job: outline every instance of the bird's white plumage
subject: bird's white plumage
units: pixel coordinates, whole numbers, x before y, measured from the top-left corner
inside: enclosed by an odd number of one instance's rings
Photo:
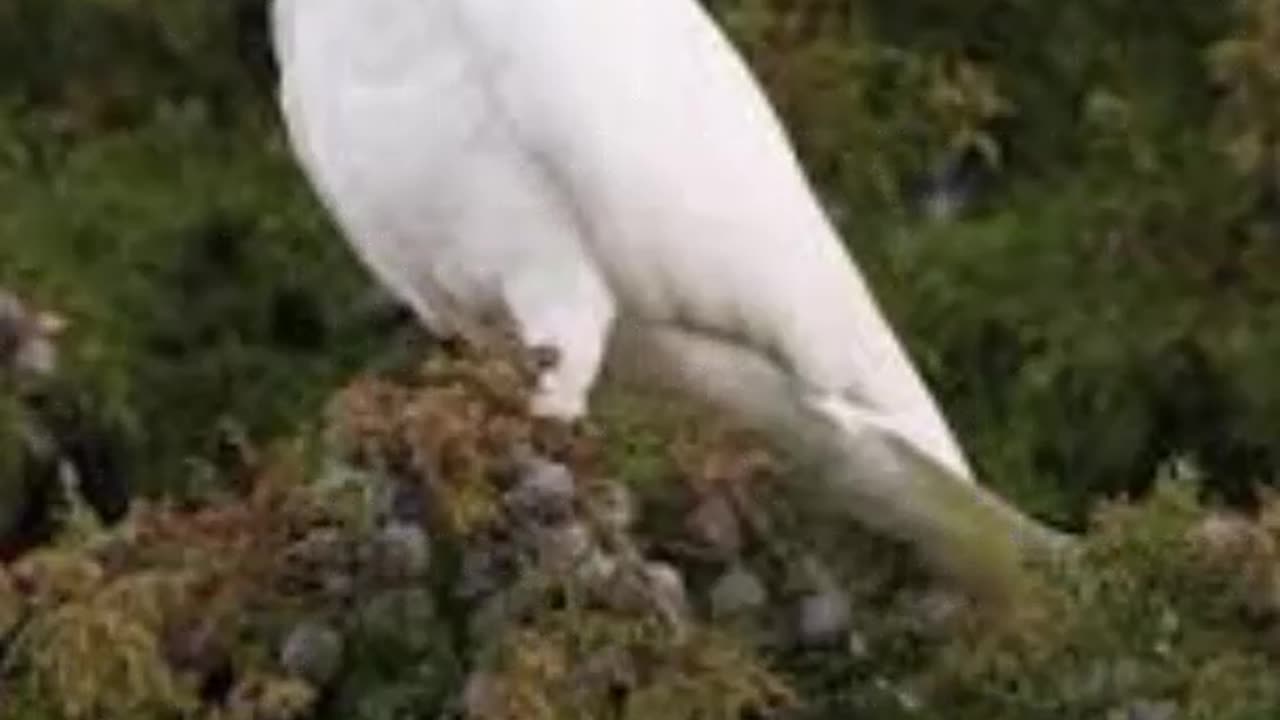
[[[291,139],[310,179],[368,266],[437,332],[464,332],[494,314],[513,318],[526,343],[552,345],[562,363],[545,377],[538,398],[540,412],[571,416],[581,413],[615,325],[673,329],[733,345],[779,369],[799,397],[837,425],[859,422],[910,443],[959,479],[970,480],[970,471],[947,426],[810,189],[778,120],[741,59],[695,0],[275,0],[275,41],[282,68],[281,99]]]

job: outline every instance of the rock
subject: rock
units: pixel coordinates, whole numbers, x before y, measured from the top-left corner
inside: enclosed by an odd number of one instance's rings
[[[768,591],[758,576],[743,567],[735,567],[724,574],[712,584],[709,595],[712,616],[719,619],[757,611],[768,604]]]
[[[686,519],[686,528],[694,539],[723,558],[733,558],[739,555],[743,546],[743,534],[740,521],[735,510],[729,500],[722,495],[715,495],[705,499],[698,504]]]
[[[849,599],[845,593],[833,588],[810,594],[801,600],[797,609],[797,638],[801,645],[808,647],[829,645],[842,639],[851,627],[851,613]]]
[[[344,644],[342,636],[335,630],[325,624],[305,622],[295,627],[285,639],[280,654],[281,665],[289,674],[302,679],[316,687],[324,687],[336,677],[341,667]]]
[[[374,540],[373,558],[378,575],[384,579],[394,581],[410,581],[423,579],[430,569],[431,551],[430,539],[420,526],[401,522],[392,522],[378,532]]]
[[[503,496],[508,508],[520,521],[530,521],[546,525],[552,525],[566,521],[573,515],[576,490],[575,478],[569,468],[564,465],[536,457],[522,461],[517,484]]]
[[[612,610],[628,613],[655,613],[677,629],[684,628],[692,614],[684,580],[678,569],[664,562],[647,562],[640,558],[615,557],[616,568],[607,582],[596,588],[597,600]]]

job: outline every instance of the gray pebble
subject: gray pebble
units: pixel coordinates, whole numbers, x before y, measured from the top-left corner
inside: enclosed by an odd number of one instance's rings
[[[520,476],[514,488],[506,493],[505,500],[508,508],[519,520],[529,520],[545,524],[553,524],[565,521],[573,515],[576,487],[573,475],[569,467],[534,456],[521,463]]]

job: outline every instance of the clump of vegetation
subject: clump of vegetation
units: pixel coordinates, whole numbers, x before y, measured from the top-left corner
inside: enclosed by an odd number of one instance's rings
[[[938,696],[946,705],[975,717],[1120,717],[1140,705],[1166,707],[1164,716],[1183,718],[1254,718],[1272,716],[1280,707],[1280,687],[1274,681],[1280,650],[1276,644],[1280,607],[1276,590],[1280,572],[1279,504],[1269,498],[1256,518],[1218,511],[1208,512],[1196,503],[1196,483],[1187,478],[1165,478],[1141,505],[1111,504],[1101,510],[1080,555],[1062,566],[1043,569],[1040,601],[1008,624],[972,626],[958,635],[940,656]]]
[[[58,544],[29,553],[5,571],[2,605],[9,609],[9,628],[3,647],[5,704],[0,711],[5,717],[98,718],[156,717],[199,710],[205,686],[239,653],[251,652],[260,639],[245,641],[241,633],[255,621],[245,611],[251,605],[277,611],[291,602],[307,602],[304,595],[281,600],[286,551],[308,525],[334,513],[316,498],[303,496],[292,478],[265,476],[252,495],[237,502],[190,512],[158,507],[138,507],[125,524],[109,530],[96,525],[89,510],[73,504],[73,516]],[[255,671],[270,664],[240,656],[234,681],[261,682]],[[287,691],[291,681],[276,673],[282,685],[270,694]],[[298,697],[301,688],[284,694]]]
[[[648,563],[619,526],[609,538],[574,546],[574,528],[604,539],[608,523],[594,530],[574,519],[592,502],[585,488],[602,480],[594,476],[590,437],[533,420],[526,413],[532,364],[479,356],[434,360],[419,370],[400,377],[357,380],[334,404],[333,424],[325,442],[281,449],[243,465],[245,487],[195,509],[139,504],[124,523],[114,528],[97,526],[88,510],[76,504],[58,543],[25,556],[0,577],[5,719],[157,718],[179,713],[201,717],[433,717],[453,706],[470,718],[732,717],[788,698],[786,689],[746,644],[689,616],[678,572]],[[478,569],[465,559],[480,553],[494,562]]]
[[[0,716],[8,720],[114,718],[383,718],[387,717],[562,718],[849,717],[1015,720],[1036,717],[1266,718],[1280,709],[1280,686],[1274,682],[1280,633],[1280,500],[1266,497],[1254,515],[1205,507],[1198,498],[1198,478],[1179,466],[1141,503],[1116,501],[1101,508],[1076,553],[1034,570],[1026,604],[998,618],[922,578],[903,553],[856,532],[813,526],[774,481],[795,472],[736,432],[697,422],[697,410],[673,409],[654,398],[607,397],[606,407],[626,409],[628,433],[613,436],[607,426],[576,431],[530,419],[525,409],[533,364],[470,353],[354,383],[333,402],[328,434],[245,458],[242,488],[197,508],[141,503],[119,527],[104,528],[73,498],[58,543],[32,552],[0,573]],[[663,452],[612,443],[656,434]],[[605,501],[632,489],[638,506],[624,512]],[[727,516],[704,510],[713,497],[727,502]]]

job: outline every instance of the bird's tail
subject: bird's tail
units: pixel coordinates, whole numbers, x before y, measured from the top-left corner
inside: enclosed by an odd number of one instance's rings
[[[955,578],[980,595],[1007,596],[1021,584],[1025,559],[1062,547],[1060,536],[1029,518],[991,492],[959,475],[953,463],[928,451],[931,444],[914,436],[912,426],[860,405],[841,394],[810,395],[768,358],[733,342],[669,326],[625,325],[618,327],[611,348],[610,371],[626,377],[664,384],[718,406],[817,461],[819,479],[813,505],[854,519],[864,526],[912,545],[935,568]]]
[[[872,528],[912,544],[934,566],[984,594],[1008,594],[1019,579],[1026,560],[1058,551],[1067,544],[1065,537],[1029,518],[997,495],[961,476],[949,458],[939,458],[894,419],[860,408],[838,394],[805,399],[804,404],[828,425],[826,431],[815,428],[814,452],[820,453],[825,470],[821,496],[813,505],[818,508],[860,508],[859,518]]]

